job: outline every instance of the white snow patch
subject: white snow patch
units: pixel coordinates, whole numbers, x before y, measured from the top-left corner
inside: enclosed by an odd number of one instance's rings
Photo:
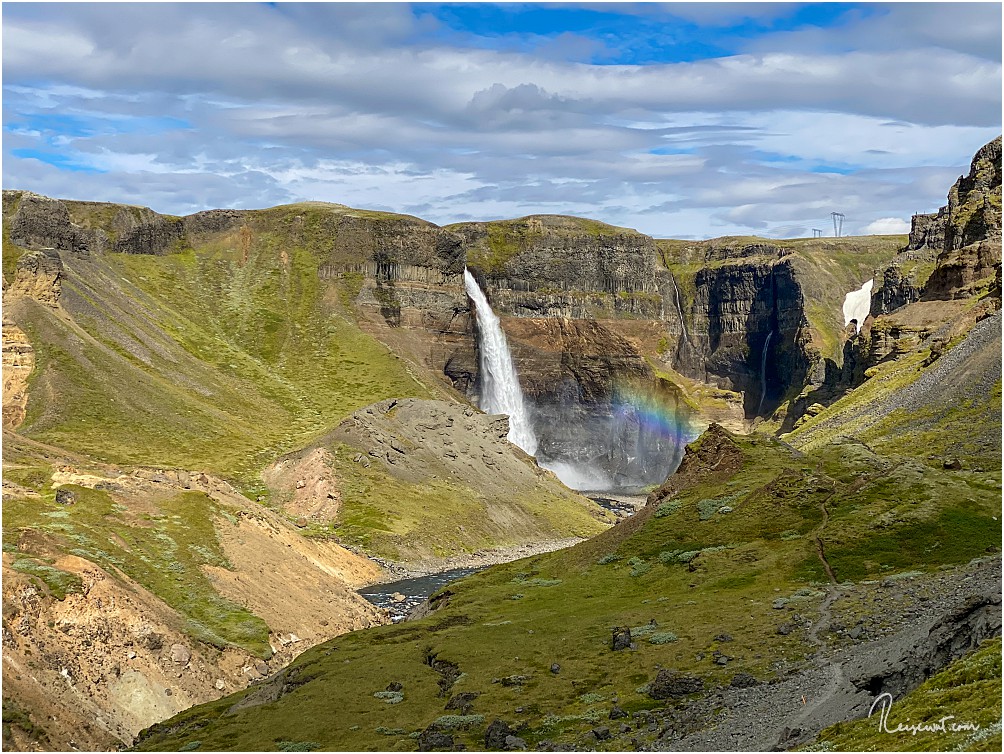
[[[864,321],[870,311],[871,293],[875,279],[869,279],[858,290],[847,293],[843,305],[844,325],[850,324],[851,320],[856,320],[856,331],[859,332]]]

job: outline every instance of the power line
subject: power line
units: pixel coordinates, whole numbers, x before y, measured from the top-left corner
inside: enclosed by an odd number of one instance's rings
[[[830,212],[833,221],[834,229],[834,236],[838,238],[842,236],[842,229],[844,217],[844,214],[839,212]]]

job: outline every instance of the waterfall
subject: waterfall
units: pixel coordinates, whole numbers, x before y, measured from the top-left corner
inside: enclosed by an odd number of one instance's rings
[[[761,413],[766,393],[766,367],[769,344],[773,333],[772,329],[766,338],[762,353],[761,362],[760,378],[762,389],[761,395],[757,411],[757,415]]]
[[[686,326],[682,311],[680,293],[674,276],[671,273],[671,277],[674,286],[676,307],[681,324],[684,339],[689,343],[690,339],[687,333]]]
[[[475,305],[477,326],[480,334],[480,365],[482,388],[480,408],[488,414],[505,414],[509,416],[510,425],[508,440],[532,456],[536,453],[537,441],[532,429],[518,377],[499,318],[495,315],[473,275],[465,268],[464,276],[466,292]]]

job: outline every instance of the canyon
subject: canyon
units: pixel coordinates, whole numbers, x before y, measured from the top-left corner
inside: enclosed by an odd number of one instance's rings
[[[686,704],[662,708],[652,661],[714,688],[741,668],[758,683],[803,671],[813,652],[854,649],[843,632],[823,640],[810,615],[849,606],[891,574],[956,569],[944,585],[918,573],[902,598],[914,606],[928,588],[955,632],[949,588],[968,589],[964,564],[978,560],[981,596],[999,550],[1000,440],[1000,138],[980,149],[938,213],[914,216],[910,237],[657,239],[593,220],[553,215],[440,227],[410,216],[311,202],[259,210],[213,210],[176,218],[142,208],[3,191],[4,377],[4,745],[14,749],[202,748],[348,747],[485,745],[485,715],[511,721],[510,735],[544,745],[670,745],[662,726],[702,741]],[[487,570],[434,593],[420,619],[395,625],[355,592],[364,585],[446,568],[473,556],[500,563],[551,542],[576,546]],[[488,313],[524,408],[494,415],[498,376],[486,371]],[[580,492],[647,494],[640,513],[622,521]],[[938,657],[946,664],[1000,631],[999,602],[986,620]],[[862,321],[845,321],[844,297],[874,279]],[[324,729],[313,704],[336,693],[345,720]],[[596,735],[609,706],[629,712],[620,734]],[[628,630],[633,650],[610,655],[610,622]],[[359,694],[356,666],[382,679]]]

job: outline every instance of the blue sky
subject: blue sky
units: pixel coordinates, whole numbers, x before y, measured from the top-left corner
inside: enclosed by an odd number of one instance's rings
[[[437,223],[551,213],[584,215],[665,237],[701,238],[740,233],[794,238],[828,226],[831,210],[845,213],[845,233],[902,232],[913,212],[935,210],[978,148],[1001,132],[1001,5],[997,3],[490,3],[420,4],[277,3],[3,4],[3,185],[60,197],[141,204],[178,215],[214,207],[260,208],[304,199],[416,214]]]

